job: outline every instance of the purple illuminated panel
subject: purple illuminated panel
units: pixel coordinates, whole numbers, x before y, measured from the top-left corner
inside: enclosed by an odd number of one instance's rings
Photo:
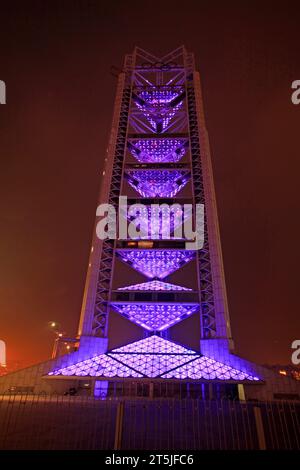
[[[147,120],[148,120],[154,131],[159,133],[166,130],[171,120],[179,109],[182,107],[183,101],[178,99],[183,89],[175,90],[171,88],[166,88],[164,89],[152,89],[143,91],[139,93],[139,100],[136,100],[136,105],[143,113]]]
[[[143,377],[139,372],[133,370],[125,364],[123,364],[115,360],[111,357],[105,354],[102,354],[77,363],[76,364],[59,369],[48,373],[49,376],[55,376],[59,375],[68,376],[78,376],[105,377],[109,378],[114,377]]]
[[[169,372],[168,372],[161,376],[164,378],[188,379],[223,380],[229,380],[242,381],[247,380],[254,381],[258,381],[259,378],[251,375],[219,362],[204,356],[202,356]]]
[[[170,327],[188,317],[198,310],[198,304],[166,304],[168,303],[160,304],[137,304],[133,303],[129,304],[124,304],[120,302],[111,304],[115,311],[136,324],[150,331],[162,331]]]
[[[137,236],[130,235],[132,239],[170,239],[179,238],[174,235],[174,231],[184,223],[182,222],[186,220],[191,216],[192,212],[191,207],[187,206],[185,207],[179,204],[174,204],[174,206],[166,204],[156,205],[155,204],[148,206],[140,204],[141,205],[134,205],[130,207],[127,214],[121,207],[122,215],[127,216],[127,219],[133,223],[136,228]],[[182,238],[183,231],[181,228],[181,233],[179,237]]]
[[[156,280],[152,281],[137,284],[118,288],[119,291],[191,291],[192,289],[177,285],[160,281]]]
[[[123,354],[117,353],[119,354],[110,354],[110,356],[116,358],[123,363],[136,370],[140,373],[147,377],[157,377],[165,373],[171,369],[182,365],[187,362],[187,355],[165,354],[159,354],[155,355],[151,354]]]
[[[78,362],[74,364],[48,373],[49,376],[61,376],[102,377],[108,378],[119,377],[133,377],[137,378],[148,377],[159,377],[169,379],[218,380],[218,381],[231,380],[238,382],[247,381],[259,381],[259,378],[245,372],[237,369],[204,356],[192,350],[154,335],[141,340],[115,349],[105,354],[99,355],[87,360]]]
[[[180,161],[186,152],[186,139],[180,139],[174,138],[170,139],[164,138],[166,139],[145,139],[135,140],[129,144],[129,149],[131,153],[139,162],[144,163],[167,163],[176,162]]]
[[[149,278],[154,278],[163,279],[177,270],[190,261],[195,258],[195,252],[188,250],[118,250],[118,255],[124,262],[128,263],[131,267],[140,272]]]
[[[185,186],[191,176],[187,170],[127,170],[127,179],[129,184],[144,197],[173,197]]]
[[[196,354],[196,352],[183,346],[160,337],[155,335],[153,335],[143,339],[112,350],[111,353],[134,353],[167,354]]]

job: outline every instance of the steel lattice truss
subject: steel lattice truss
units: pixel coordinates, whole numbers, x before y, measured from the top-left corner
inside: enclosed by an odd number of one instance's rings
[[[192,176],[194,187],[195,204],[203,204],[206,208],[205,200],[203,171],[202,166],[200,148],[199,130],[196,101],[195,92],[195,86],[193,76],[194,65],[192,56],[188,55],[186,58],[185,65],[188,72],[186,84],[187,94],[187,103],[189,120],[190,136],[190,146],[192,165]],[[215,320],[216,316],[214,301],[214,296],[212,278],[212,271],[210,259],[210,254],[208,237],[206,236],[204,240],[204,245],[202,249],[197,252],[199,270],[201,303],[202,319],[202,334],[204,338],[214,338],[216,335],[216,324]],[[207,219],[205,215],[204,230],[207,235]]]
[[[184,379],[201,380],[236,381],[259,381],[259,378],[241,370],[236,369],[229,365],[214,360],[200,354],[195,351],[154,335],[142,340],[112,350],[104,354],[98,355],[89,359],[75,363],[75,364],[49,372],[48,376],[59,376],[96,377],[113,378],[118,377],[123,378],[128,377],[141,378]]]
[[[112,176],[108,201],[111,204],[117,209],[120,194],[123,171],[123,164],[126,145],[126,135],[128,124],[128,120],[131,97],[131,86],[129,77],[127,74],[120,84],[117,95],[116,106],[118,103],[120,108],[118,127],[114,149],[113,167]],[[99,336],[105,336],[107,333],[107,321],[109,309],[108,304],[111,288],[111,277],[114,255],[114,240],[106,239],[103,242],[95,301],[94,315],[92,325],[92,334]],[[132,57],[128,55],[125,65],[125,69],[130,70],[132,63]]]

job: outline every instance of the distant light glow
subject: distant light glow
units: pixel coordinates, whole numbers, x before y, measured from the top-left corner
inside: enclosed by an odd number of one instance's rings
[[[195,354],[197,353],[193,350],[185,347],[179,344],[170,341],[155,335],[153,335],[148,337],[126,345],[113,349],[110,353],[134,353],[165,354]]]
[[[188,250],[137,250],[118,250],[118,254],[124,262],[128,263],[131,267],[140,272],[149,278],[153,279],[154,278],[163,279],[177,270],[190,261],[195,258],[195,252]]]
[[[137,284],[118,288],[119,291],[191,291],[192,289],[177,285],[169,283],[156,280],[152,281]]]
[[[60,375],[67,376],[100,376],[109,378],[116,377],[133,377],[138,378],[147,377],[151,378],[157,377],[166,378],[204,380],[233,380],[238,382],[245,381],[259,381],[259,378],[250,374],[204,356],[192,350],[154,335],[139,341],[114,349],[107,353],[99,355],[87,360],[78,362],[72,365],[49,372],[48,376],[56,376]]]
[[[168,138],[162,139],[143,139],[135,140],[131,143],[127,144],[131,153],[139,162],[144,163],[162,163],[179,162],[186,152],[186,139]]]
[[[129,320],[150,331],[162,331],[181,321],[194,313],[198,310],[198,305],[188,304],[166,304],[168,303],[160,304],[138,304],[134,303],[128,304],[123,304],[120,302],[111,304],[114,310]]]
[[[126,171],[128,183],[143,197],[174,197],[187,183],[190,177],[188,170],[158,170],[128,170]]]

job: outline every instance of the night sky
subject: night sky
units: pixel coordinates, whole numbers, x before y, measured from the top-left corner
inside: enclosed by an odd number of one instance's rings
[[[183,44],[194,53],[201,76],[207,125],[211,145],[232,329],[237,353],[260,363],[290,363],[291,342],[300,337],[299,294],[299,233],[300,107],[291,103],[291,82],[300,78],[299,6],[289,1],[277,6],[274,2],[148,1],[110,1],[12,2],[0,8],[0,77],[7,85],[7,104],[0,107],[1,208],[0,321],[0,338],[7,342],[8,359],[20,360],[24,365],[46,359],[51,354],[53,337],[46,322],[57,320],[65,332],[73,336],[77,329],[102,170],[112,117],[116,79],[111,73],[111,66],[121,67],[124,54],[131,52],[135,44],[160,56]]]

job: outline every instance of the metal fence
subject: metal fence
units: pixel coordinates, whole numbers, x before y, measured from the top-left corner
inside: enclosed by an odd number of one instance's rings
[[[29,395],[0,395],[0,449],[41,449],[45,450],[64,449],[81,450],[114,449],[134,450],[139,449],[148,450],[249,449],[300,449],[300,404],[295,402],[242,402],[227,399],[219,400],[205,400],[197,398],[162,398],[156,399],[142,398],[122,398],[96,399],[89,396]]]

